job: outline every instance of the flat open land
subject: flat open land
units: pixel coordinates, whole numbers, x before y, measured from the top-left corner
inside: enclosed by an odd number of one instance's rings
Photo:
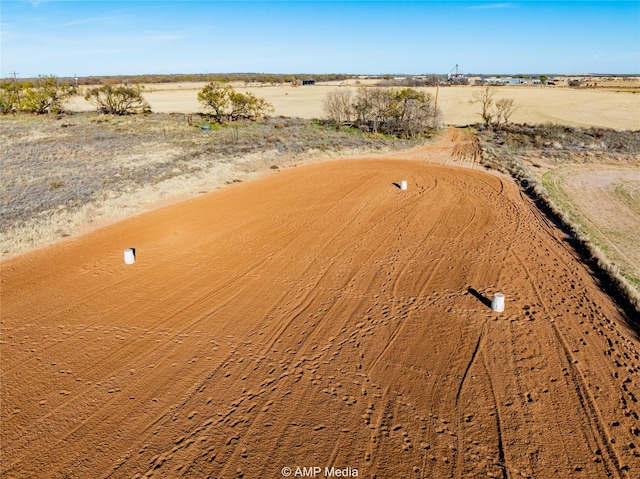
[[[319,467],[323,478],[332,466],[354,477],[405,478],[635,478],[640,477],[640,342],[636,325],[602,292],[591,271],[583,265],[566,237],[545,219],[509,178],[423,160],[455,158],[455,143],[450,137],[397,159],[385,158],[342,160],[290,168],[124,221],[75,239],[2,262],[2,476],[8,478],[207,478],[277,478],[299,467]],[[494,313],[488,305],[495,291],[506,294],[506,312]],[[123,249],[136,247],[137,263],[124,265]],[[407,179],[408,191],[395,186]]]
[[[627,130],[640,130],[640,94],[602,89],[573,89],[561,87],[550,87],[505,86],[496,88],[496,100],[502,98],[513,98],[518,107],[511,120],[520,123],[543,123],[548,122],[578,126],[593,126]],[[311,119],[324,117],[322,104],[328,93],[337,89],[348,89],[355,92],[358,87],[351,79],[348,85],[322,84],[311,86],[281,86],[245,87],[240,84],[234,86],[240,92],[248,91],[272,104],[276,115]],[[206,83],[148,84],[144,96],[154,112],[169,112],[192,113],[204,111],[197,99],[197,94]],[[438,88],[438,106],[442,110],[444,123],[452,125],[466,125],[481,122],[478,105],[470,104],[473,92],[483,87],[456,86]],[[96,109],[81,97],[76,97],[70,104],[71,110],[90,111]],[[419,88],[436,96],[436,88]]]
[[[597,242],[609,258],[620,266],[627,276],[636,286],[640,285],[640,247],[638,239],[638,232],[640,228],[640,167],[617,167],[609,165],[571,165],[552,170],[543,177],[547,190],[551,192],[575,218],[591,238]]]

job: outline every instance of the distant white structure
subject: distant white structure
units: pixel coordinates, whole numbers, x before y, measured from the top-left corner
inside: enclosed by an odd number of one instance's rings
[[[464,79],[465,79],[465,75],[460,72],[459,70],[459,66],[457,63],[453,69],[447,74],[447,80],[451,82],[452,81],[460,81]]]
[[[134,264],[135,262],[135,249],[133,248],[129,248],[124,250],[124,260],[125,264]]]
[[[401,190],[407,190],[407,182],[408,181],[405,180],[401,181],[401,185],[400,186]]]
[[[500,293],[495,293],[491,305],[492,310],[496,312],[502,312],[504,311],[505,303],[505,298],[504,294]]]

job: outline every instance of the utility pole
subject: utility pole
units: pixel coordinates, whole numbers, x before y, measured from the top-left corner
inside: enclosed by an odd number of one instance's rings
[[[13,71],[14,72],[10,72],[13,74],[13,78],[14,88],[16,95],[18,107],[18,110],[20,107],[20,90],[17,86],[17,80],[16,75],[17,77],[17,72]]]
[[[437,106],[438,102],[439,84],[439,80],[437,80],[436,87],[436,92],[434,106],[434,119],[433,124],[434,122],[434,128],[437,127]]]

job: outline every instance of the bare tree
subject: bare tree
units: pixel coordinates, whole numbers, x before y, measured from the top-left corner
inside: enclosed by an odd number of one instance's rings
[[[435,110],[434,99],[430,94],[410,88],[405,88],[396,90],[389,90],[387,93],[388,101],[386,122],[390,126],[386,128],[392,133],[400,135],[405,135],[409,137],[415,137],[436,126],[437,113]]]
[[[489,86],[485,86],[482,90],[477,90],[472,93],[473,99],[469,102],[473,104],[479,103],[481,107],[480,115],[485,123],[487,125],[491,124],[494,115],[490,112],[494,102],[493,98],[494,96],[494,91]]]
[[[506,98],[494,100],[495,91],[488,85],[481,90],[477,90],[472,93],[473,98],[469,103],[476,104],[480,104],[481,110],[479,113],[486,125],[491,125],[492,123],[496,125],[507,124],[510,118],[517,108],[515,104],[515,100],[511,98]]]
[[[352,94],[350,90],[344,89],[329,92],[323,102],[323,108],[328,120],[338,125],[342,125],[353,121],[353,115]]]
[[[359,87],[354,97],[348,92],[335,91],[329,94],[324,103],[325,112],[328,120],[336,124],[352,123],[364,131],[375,133],[379,132],[401,136],[416,137],[436,128],[440,117],[440,112],[436,109],[433,97],[428,93],[411,88],[376,88]]]
[[[504,124],[508,123],[512,115],[517,108],[514,99],[509,98],[498,99],[495,103],[496,117],[496,125]]]
[[[359,87],[353,105],[355,116],[355,121],[360,128],[374,133],[378,133],[380,129],[385,123],[389,113],[391,88],[377,88]]]
[[[355,122],[360,128],[377,133],[381,117],[384,114],[381,111],[383,102],[382,97],[384,89],[374,88],[369,88],[361,86],[358,89],[352,104]]]

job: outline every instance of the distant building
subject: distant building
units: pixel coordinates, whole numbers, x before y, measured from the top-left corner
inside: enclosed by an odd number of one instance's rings
[[[316,81],[317,80],[310,79],[308,80],[302,80],[302,84],[303,86],[310,85],[315,85]]]
[[[540,79],[528,78],[505,76],[500,77],[488,77],[483,79],[483,83],[491,85],[528,85],[541,84]]]
[[[484,83],[492,85],[501,85],[508,84],[511,82],[512,78],[510,77],[489,77],[484,79]]]

